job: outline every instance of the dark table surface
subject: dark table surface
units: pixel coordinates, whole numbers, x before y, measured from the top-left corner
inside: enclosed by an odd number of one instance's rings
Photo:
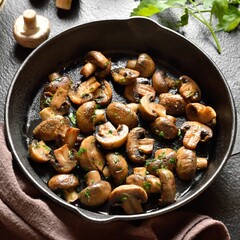
[[[0,112],[0,121],[4,120],[4,104],[9,86],[16,72],[24,60],[31,52],[31,50],[20,47],[15,41],[12,34],[12,29],[15,19],[27,9],[33,9],[39,14],[48,18],[52,26],[49,38],[72,26],[92,21],[100,20],[104,19],[125,18],[129,17],[132,9],[138,5],[139,1],[129,0],[119,0],[107,1],[97,0],[77,0],[73,1],[72,10],[66,12],[57,10],[55,6],[55,1],[27,0],[23,1],[15,0],[7,0],[3,9],[0,13]],[[232,156],[210,187],[198,197],[183,207],[186,210],[208,215],[223,222],[227,227],[231,235],[232,239],[240,239],[240,155],[239,153]],[[191,20],[188,26],[182,29],[182,33],[190,40],[206,52],[209,56],[217,65],[224,75],[228,83],[233,94],[237,110],[240,111],[240,33],[239,29],[231,34],[221,32],[217,34],[222,48],[222,55],[218,54],[211,37],[203,26],[198,22]],[[239,146],[239,141],[236,145]]]

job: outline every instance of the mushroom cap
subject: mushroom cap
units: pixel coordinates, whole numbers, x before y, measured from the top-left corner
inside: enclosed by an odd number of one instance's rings
[[[56,116],[52,118],[48,118],[40,123],[41,124],[37,125],[33,131],[34,136],[38,139],[40,139],[44,141],[48,141],[55,140],[60,136],[65,136],[65,134],[67,130],[70,126],[69,120],[63,116],[57,115]]]
[[[28,48],[35,48],[45,41],[48,37],[50,32],[50,24],[48,19],[40,15],[36,15],[36,11],[29,9],[28,9],[24,11],[23,15],[19,16],[15,21],[13,29],[13,35],[16,41],[22,46]]]
[[[120,124],[117,128],[117,129],[113,126],[111,122],[106,122],[106,123],[99,125],[98,128],[96,135],[96,138],[103,148],[107,149],[111,149],[120,147],[126,142],[129,130],[128,126],[124,124]]]
[[[136,112],[135,112],[125,104],[120,102],[111,102],[106,109],[106,113],[107,117],[113,124],[116,127],[121,124],[125,124],[126,125],[131,129],[137,126],[138,124],[138,118]]]
[[[165,206],[170,204],[174,202],[176,197],[176,185],[175,178],[173,174],[170,170],[162,168],[157,171],[157,173],[160,179],[161,185],[161,190],[162,196],[161,194],[161,199],[159,199],[159,205],[161,206]]]
[[[178,130],[175,124],[172,119],[171,119],[167,116],[163,117],[158,117],[154,122],[150,123],[150,126],[153,133],[165,139],[173,139],[177,137],[178,131]]]
[[[180,179],[188,181],[192,179],[195,175],[196,170],[197,166],[197,160],[196,153],[194,150],[188,149],[183,146],[184,147],[179,148],[177,152],[177,156],[176,171],[177,174]]]
[[[64,190],[66,190],[73,189],[79,185],[79,183],[78,179],[75,175],[71,174],[59,174],[50,178],[50,180],[48,182],[48,186],[51,190],[55,191],[59,189]]]
[[[201,91],[198,85],[194,80],[189,77],[185,75],[184,75],[179,78],[182,82],[182,83],[179,89],[179,93],[186,99],[188,99],[192,102],[199,102],[201,99]]]
[[[143,188],[138,186],[134,184],[124,184],[126,185],[121,185],[115,188],[111,193],[109,197],[109,201],[112,206],[122,206],[125,211],[127,214],[142,213],[143,211],[141,204],[141,203],[145,203],[148,199],[148,196],[146,192]]]
[[[156,66],[154,61],[153,60],[149,55],[145,53],[141,53],[138,57],[135,67],[136,70],[140,72],[140,76],[143,77],[150,78],[153,74],[155,70]]]
[[[97,118],[97,103],[94,101],[89,101],[84,103],[77,109],[76,114],[76,121],[77,125],[81,132],[89,134],[94,132],[95,130],[95,126]],[[104,120],[105,118],[104,113],[102,109],[103,116],[102,117]],[[99,111],[98,112],[99,114]]]
[[[161,93],[159,96],[159,103],[163,106],[164,106],[166,110],[166,114],[172,115],[173,116],[177,116],[185,114],[186,102],[183,97],[179,94],[165,93]]]
[[[93,135],[86,137],[81,143],[78,153],[79,164],[85,171],[96,170],[102,171],[104,167],[105,163],[105,158],[103,154],[98,148],[96,144],[96,139]]]
[[[82,204],[86,206],[93,207],[99,206],[106,202],[112,190],[110,183],[106,181],[101,181],[103,180],[96,182],[82,190],[79,194],[79,199]]]
[[[105,106],[109,104],[112,99],[112,90],[111,86],[106,80],[102,80],[101,83],[101,85],[94,93],[93,99],[101,106]]]
[[[112,152],[105,155],[108,164],[109,170],[115,184],[118,185],[122,184],[125,180],[128,174],[128,166],[127,162],[124,157],[120,154],[116,152]]]

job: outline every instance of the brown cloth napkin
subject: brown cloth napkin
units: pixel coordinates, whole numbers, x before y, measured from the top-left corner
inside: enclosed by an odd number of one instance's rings
[[[105,239],[126,239],[151,240],[155,239],[170,240],[199,240],[203,239],[220,240],[229,240],[230,236],[226,227],[221,221],[214,220],[208,216],[196,214],[190,212],[174,211],[168,214],[144,220],[136,221],[118,221],[102,224],[87,221],[78,215],[60,206],[39,192],[22,173],[15,164],[11,154],[7,148],[4,135],[4,125],[0,122],[0,239],[4,240],[19,239],[50,239],[63,240],[86,239],[90,240]]]

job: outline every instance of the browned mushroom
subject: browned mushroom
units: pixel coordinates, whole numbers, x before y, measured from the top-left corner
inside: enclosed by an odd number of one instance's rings
[[[66,144],[61,147],[53,151],[54,153],[55,158],[53,158],[51,159],[51,163],[54,169],[59,173],[68,173],[72,171],[77,165],[77,158],[76,154],[77,154],[76,150],[72,149],[70,150],[67,144]]]
[[[176,138],[178,134],[178,129],[175,124],[175,123],[172,119],[167,116],[163,117],[158,117],[154,122],[150,123],[150,125],[152,132],[160,137],[165,138],[163,139],[168,139],[168,140]]]
[[[148,94],[144,96],[143,96],[140,101],[139,108],[139,112],[141,117],[146,121],[154,121],[157,117],[162,116],[166,116],[166,111],[165,107],[160,104],[156,103],[157,102],[152,102],[153,100],[153,96]]]
[[[124,97],[130,102],[134,103],[138,103],[142,97],[148,94],[152,95],[154,100],[155,98],[156,92],[152,86],[151,87],[150,83],[148,79],[141,78],[137,78],[137,80],[133,83],[126,86],[124,90]]]
[[[142,77],[149,78],[153,75],[154,72],[156,67],[155,62],[153,60],[149,55],[145,53],[141,53],[138,57],[135,67],[136,70],[140,72],[140,76]]]
[[[92,207],[96,207],[101,205],[105,203],[107,201],[110,194],[112,190],[110,183],[101,179],[99,172],[95,170],[92,170],[85,175],[86,183],[87,183],[87,187],[80,192],[79,195],[79,199],[82,204],[86,206]]]
[[[98,128],[96,135],[96,138],[103,148],[107,149],[111,149],[121,147],[126,142],[129,130],[129,129],[127,125],[122,124],[117,127],[117,129],[113,126],[111,122],[106,122],[106,123],[99,125]]]
[[[64,140],[64,144],[67,144],[69,148],[73,148],[77,140],[79,132],[80,132],[80,129],[78,128],[73,127],[69,127],[66,132],[65,135]]]
[[[133,174],[129,175],[126,179],[126,183],[129,184],[134,184],[139,186],[143,188],[147,193],[147,194],[156,193],[160,193],[161,191],[161,185],[160,180],[159,178],[155,176],[150,174],[146,174],[147,170],[145,167],[136,167],[134,168],[133,169]]]
[[[186,102],[183,97],[179,94],[165,93],[161,93],[159,96],[159,103],[166,108],[166,113],[173,116],[177,116],[185,114]]]
[[[129,133],[127,138],[126,149],[128,157],[130,160],[136,163],[140,163],[144,162],[147,158],[148,155],[152,153],[153,149],[154,141],[154,139],[150,138],[146,138],[147,133],[145,129],[141,127],[135,127],[137,128],[133,128]]]
[[[50,179],[48,182],[48,186],[52,191],[56,191],[61,190],[66,201],[69,202],[73,202],[77,200],[78,199],[78,195],[76,191],[74,190],[79,186],[79,182],[78,179],[75,175],[71,174],[59,174],[50,178]]]
[[[178,176],[181,180],[185,180],[188,181],[192,179],[195,175],[196,170],[197,166],[197,160],[196,153],[194,150],[188,149],[183,146],[184,147],[179,148],[177,152],[177,159],[176,168],[176,172]]]
[[[162,93],[166,93],[170,90],[169,89],[178,87],[178,85],[180,81],[176,81],[168,76],[166,75],[166,71],[162,70],[158,70],[156,71],[155,71],[152,77],[152,81],[153,87],[156,91],[158,94]]]
[[[31,159],[36,162],[40,163],[44,163],[50,161],[52,157],[50,154],[51,150],[51,148],[46,145],[44,141],[38,141],[35,139],[34,139],[29,146],[29,154]]]
[[[109,197],[109,201],[112,206],[121,206],[124,210],[126,214],[136,214],[143,213],[143,209],[141,204],[146,202],[148,200],[148,196],[146,192],[143,188],[138,186],[134,184],[127,184],[125,185],[121,185],[115,188],[111,193]]]
[[[43,121],[49,118],[54,118],[56,115],[52,108],[51,107],[47,107],[43,109],[39,112],[39,114],[42,120]]]
[[[176,197],[176,185],[175,178],[173,174],[170,170],[162,168],[162,169],[157,170],[157,173],[160,179],[161,185],[161,190],[162,196],[161,194],[161,199],[159,199],[159,205],[161,206],[165,206],[171,204],[175,201]]]
[[[93,99],[93,94],[101,85],[97,80],[94,76],[90,78],[83,82],[79,85],[72,86],[70,90],[69,88],[68,95],[69,97],[72,102],[77,105],[80,105],[84,103]]]
[[[197,102],[201,100],[201,91],[198,85],[194,80],[187,76],[184,75],[179,78],[182,82],[182,83],[179,89],[179,93],[186,99],[188,99],[192,102]]]
[[[175,167],[176,163],[177,157],[176,151],[170,148],[161,148],[163,149],[159,149],[155,152],[155,156],[154,159],[151,159],[147,160],[145,165],[149,173],[152,174],[156,175],[158,169],[165,168],[171,170],[169,171],[173,171]]]
[[[125,180],[128,174],[128,166],[127,162],[123,156],[120,153],[116,152],[111,152],[106,154],[106,159],[110,173],[110,174],[112,177],[115,184],[118,185],[119,185],[126,181]]]
[[[90,134],[94,132],[96,128],[96,125],[100,123],[106,122],[105,113],[104,109],[98,109],[98,106],[96,102],[94,101],[89,101],[84,103],[77,109],[76,114],[76,123],[78,127],[79,129],[80,127],[81,132],[85,133]]]
[[[195,121],[187,121],[181,126],[181,130],[186,133],[185,134],[183,138],[183,145],[187,148],[191,149],[195,149],[196,148],[198,143],[201,142],[205,142],[212,138],[213,134],[212,129],[205,125]]]
[[[111,73],[113,80],[117,83],[121,85],[128,85],[135,82],[137,77],[139,77],[140,73],[137,71],[132,69],[121,67],[120,67],[112,70]]]
[[[106,58],[101,52],[97,51],[89,51],[85,56],[85,60],[88,62],[90,62],[95,64],[102,69],[105,69],[110,63],[109,59]]]
[[[192,121],[196,121],[209,126],[212,127],[216,125],[216,117],[217,115],[215,111],[212,107],[203,105],[204,104],[196,103],[188,103],[186,107],[186,116],[188,120]]]
[[[69,120],[63,116],[57,115],[56,116],[52,118],[48,118],[40,123],[40,124],[36,126],[36,127],[33,131],[34,136],[38,139],[40,140],[47,141],[55,140],[59,137],[65,137],[65,134],[67,130],[70,126]]]
[[[101,85],[94,93],[93,99],[97,102],[96,103],[100,105],[101,106],[105,106],[109,104],[112,99],[112,89],[110,85],[106,80],[102,80],[101,82],[100,80]]]
[[[106,113],[107,117],[112,124],[116,127],[121,124],[125,124],[126,125],[131,129],[137,126],[138,124],[138,118],[136,112],[134,111],[125,104],[120,102],[111,102],[106,109]]]
[[[82,140],[78,153],[78,157],[80,166],[86,171],[94,170],[98,170],[101,172],[103,169],[105,165],[105,158],[103,154],[99,149],[96,144],[96,138],[93,136],[89,136]]]

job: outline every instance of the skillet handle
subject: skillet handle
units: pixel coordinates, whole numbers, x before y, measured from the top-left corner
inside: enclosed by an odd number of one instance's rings
[[[240,153],[240,115],[237,111],[236,117],[237,115],[237,124],[236,135],[235,142],[233,148],[232,154],[231,154],[232,156],[237,154]]]

